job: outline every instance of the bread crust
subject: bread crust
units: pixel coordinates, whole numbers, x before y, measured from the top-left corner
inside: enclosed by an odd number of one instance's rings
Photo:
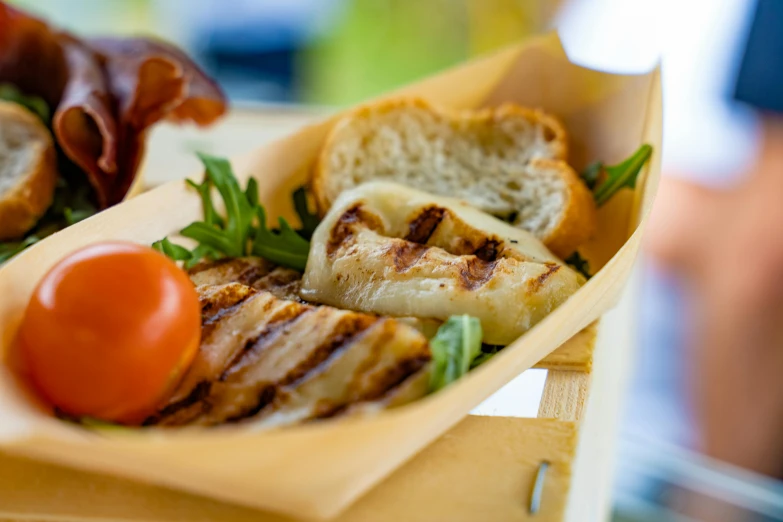
[[[563,260],[575,252],[578,247],[588,241],[595,233],[597,229],[597,211],[593,195],[575,171],[566,162],[558,160],[537,159],[530,163],[545,168],[557,168],[567,185],[566,201],[559,221],[548,235],[541,240],[555,254]]]
[[[546,139],[553,150],[553,159],[531,159],[531,165],[558,169],[567,187],[566,204],[558,224],[542,240],[557,256],[566,257],[594,234],[597,224],[595,205],[591,194],[579,177],[566,162],[568,152],[566,130],[557,118],[543,111],[509,103],[493,108],[486,108],[470,111],[449,110],[435,107],[422,98],[395,98],[361,105],[337,121],[327,135],[311,174],[311,186],[319,214],[323,217],[341,192],[332,177],[329,166],[331,152],[339,139],[341,129],[355,121],[406,108],[430,111],[451,120],[459,120],[473,124],[489,124],[511,118],[524,118],[531,122],[543,125],[546,132],[551,133]]]
[[[51,205],[58,174],[55,147],[50,133],[37,116],[17,104],[6,102],[0,102],[0,124],[11,122],[24,125],[32,134],[34,138],[21,145],[30,149],[30,161],[24,172],[12,187],[0,194],[0,240],[18,239],[31,229]]]
[[[552,115],[537,109],[532,109],[509,103],[493,108],[486,108],[475,110],[450,110],[443,108],[437,108],[422,98],[394,98],[361,105],[338,120],[329,131],[320,152],[311,177],[311,184],[319,212],[323,217],[339,194],[330,189],[328,164],[330,152],[338,139],[340,129],[348,125],[353,121],[369,117],[376,114],[382,114],[403,108],[420,109],[427,110],[452,120],[461,120],[476,124],[496,122],[511,117],[521,117],[533,122],[539,122],[552,132],[551,144],[556,149],[555,158],[565,160],[568,156],[566,131],[560,121]]]

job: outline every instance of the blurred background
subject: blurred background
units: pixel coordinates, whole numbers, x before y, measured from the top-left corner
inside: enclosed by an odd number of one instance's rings
[[[615,72],[643,72],[664,61],[664,175],[669,184],[662,187],[662,197],[680,181],[706,190],[731,191],[742,184],[758,160],[762,140],[758,113],[732,100],[733,90],[756,4],[753,0],[121,0],[10,0],[82,34],[151,33],[180,44],[222,84],[236,107],[276,107],[269,117],[271,130],[260,131],[248,123],[247,131],[227,139],[240,152],[307,122],[313,115],[356,102],[553,27],[559,30],[570,57],[581,64]],[[688,294],[689,281],[660,258],[657,246],[668,244],[667,228],[679,225],[661,218],[643,262],[644,282],[639,304],[639,329],[635,369],[623,417],[622,442],[617,455],[616,519],[621,520],[683,520],[682,490],[697,491],[701,502],[711,498],[722,517],[702,517],[711,520],[783,520],[780,483],[771,478],[700,456],[699,429],[690,385],[700,361],[691,329],[695,312]],[[208,148],[197,134],[186,134],[193,147]],[[165,164],[169,151],[150,151],[156,162]],[[768,65],[783,70],[783,44],[775,61]],[[668,200],[686,208],[689,200],[675,197]],[[783,353],[783,347],[770,340],[771,348]],[[783,449],[783,438],[776,434],[779,448]]]

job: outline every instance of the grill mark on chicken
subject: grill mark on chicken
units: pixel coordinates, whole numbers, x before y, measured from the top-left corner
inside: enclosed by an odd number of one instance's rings
[[[218,324],[221,320],[235,313],[242,308],[244,304],[257,295],[257,292],[250,288],[245,286],[232,284],[227,286],[223,291],[208,297],[206,302],[202,302],[202,331],[201,335],[202,341],[210,337]]]
[[[317,402],[313,410],[313,415],[311,420],[320,420],[334,417],[338,415],[349,407],[349,404],[336,404],[332,401],[322,399]]]
[[[361,397],[361,402],[380,400],[391,394],[404,382],[410,377],[420,370],[430,361],[430,356],[422,355],[400,361],[397,365],[386,368],[381,372],[378,372],[375,377],[376,385]]]
[[[323,364],[333,355],[352,343],[376,322],[381,320],[375,317],[362,314],[349,314],[338,322],[328,339],[311,351],[308,357],[290,371],[280,382],[280,386],[295,386],[305,380],[310,374],[319,373]]]
[[[212,383],[208,381],[200,381],[193,389],[189,395],[179,401],[168,405],[161,409],[157,414],[147,418],[143,423],[145,426],[159,423],[161,420],[174,415],[183,409],[188,408],[205,399],[211,391]]]
[[[251,285],[255,290],[268,291],[277,297],[305,304],[307,303],[299,297],[299,291],[301,288],[301,282],[302,274],[291,269],[278,267],[263,277],[256,281]]]
[[[241,273],[237,279],[237,282],[251,287],[260,279],[267,275],[269,271],[266,267],[258,266],[250,266]]]
[[[276,297],[305,304],[299,296],[302,274],[292,269],[281,267],[277,267],[269,262],[258,258],[239,258],[235,259],[223,259],[219,261],[201,263],[196,273],[188,272],[196,286],[214,286],[232,283],[244,285],[260,291],[267,291]]]
[[[426,352],[398,361],[394,365],[384,366],[382,362],[385,346],[393,340],[396,332],[395,322],[388,320],[383,320],[382,326],[382,334],[375,339],[371,347],[369,356],[356,368],[351,381],[350,389],[360,391],[360,396],[352,400],[357,401],[374,400],[383,395],[389,388],[393,387],[423,366],[432,357]]]
[[[380,219],[374,214],[365,210],[361,203],[357,203],[346,210],[338,219],[331,231],[329,239],[326,245],[326,252],[329,257],[333,257],[339,248],[344,244],[353,238],[357,227],[362,224],[371,230],[379,230],[383,227]]]
[[[470,256],[462,259],[458,266],[459,274],[459,281],[462,286],[468,290],[476,290],[488,282],[492,277],[497,261],[488,262],[474,256]]]
[[[308,379],[321,373],[330,359],[360,340],[362,334],[380,319],[372,316],[361,314],[350,313],[343,316],[333,327],[320,344],[313,347],[301,361],[274,382],[258,382],[245,384],[244,388],[257,388],[256,398],[255,402],[247,405],[237,413],[226,418],[226,422],[238,422],[263,413],[266,408],[272,406],[277,399],[284,399],[288,391],[294,390],[300,384]],[[270,338],[266,337],[260,350],[273,349],[277,338]],[[241,370],[234,370],[228,377],[237,374]],[[302,307],[314,311],[315,307]],[[222,400],[230,400],[230,394]],[[251,364],[258,362],[254,360]],[[235,385],[240,383],[231,383]]]
[[[224,315],[230,313],[232,308],[239,306],[248,298],[255,293],[251,288],[241,285],[230,285],[217,292],[203,293],[200,297],[202,323],[214,322],[220,319]]]
[[[189,382],[183,380],[171,403],[145,421],[146,425],[177,426],[192,424],[208,426],[228,422],[256,421],[277,423],[279,413],[281,424],[301,422],[335,415],[366,397],[385,397],[412,371],[408,361],[430,353],[425,339],[413,336],[407,327],[387,318],[301,303],[298,293],[301,283],[301,273],[253,258],[241,258],[201,264],[197,269],[194,281],[202,300],[203,352],[197,369],[192,369]],[[353,225],[349,222],[347,242],[334,248],[351,248],[350,238],[366,227],[378,230],[382,224],[377,216],[358,207]],[[327,396],[309,395],[331,379]],[[305,417],[291,409],[294,419],[287,419],[287,408],[300,408],[305,405],[307,410]],[[365,365],[370,373],[361,380],[354,364]],[[398,239],[399,243],[411,245],[426,252],[428,247]],[[246,333],[237,335],[230,325],[236,322]],[[369,398],[366,406],[384,409]],[[409,349],[401,348],[401,339],[409,339]],[[390,353],[386,345],[398,345]],[[303,398],[309,396],[309,403],[302,403]]]
[[[408,233],[404,239],[419,244],[426,244],[438,226],[444,218],[447,212],[444,208],[433,205],[422,209],[419,215],[410,222]]]
[[[226,419],[225,422],[230,423],[236,423],[258,414],[265,408],[274,402],[277,395],[278,386],[272,385],[265,385],[259,393],[256,404],[251,408],[236,415],[231,416]]]
[[[314,307],[300,305],[297,303],[291,302],[290,306],[286,306],[279,310],[270,318],[265,328],[257,336],[246,341],[243,349],[239,351],[218,379],[223,382],[231,375],[256,362],[258,354],[264,350],[274,338],[288,327],[308,313],[314,311]]]
[[[202,261],[187,270],[188,275],[192,276],[209,269],[215,268],[223,265],[232,263],[236,261],[236,259],[230,258],[223,258],[218,260],[210,261]]]
[[[362,381],[364,376],[371,374],[375,367],[380,362],[383,348],[383,346],[391,340],[394,336],[394,325],[391,321],[383,320],[380,324],[381,334],[375,338],[369,348],[369,354],[356,369],[351,381],[351,388],[361,388],[363,383]]]
[[[354,400],[345,404],[337,405],[329,401],[320,401],[316,407],[314,419],[323,419],[339,417],[345,414],[354,407],[367,403],[378,401],[384,401],[400,391],[400,387],[404,385],[408,379],[412,378],[416,373],[421,371],[430,360],[429,356],[422,356],[411,358],[402,361],[394,367],[387,368],[377,377],[378,385]]]
[[[431,248],[417,243],[403,240],[395,240],[388,246],[387,254],[392,258],[396,271],[401,273],[407,271],[417,263],[426,253]]]
[[[530,292],[534,293],[540,290],[543,286],[549,277],[556,273],[562,266],[552,262],[546,262],[545,265],[547,270],[534,279],[529,280],[527,284],[528,288]]]

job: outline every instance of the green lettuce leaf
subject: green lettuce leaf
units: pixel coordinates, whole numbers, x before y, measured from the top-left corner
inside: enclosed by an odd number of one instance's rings
[[[438,330],[437,334],[430,342],[432,357],[432,370],[430,380],[430,391],[437,391],[449,385],[464,375],[470,370],[472,361],[481,354],[483,332],[480,322],[477,318],[466,315],[450,317]]]
[[[624,161],[614,166],[606,166],[601,163],[594,164],[588,167],[582,175],[588,185],[597,186],[594,190],[594,198],[597,206],[602,206],[623,188],[635,188],[636,182],[643,166],[651,156],[653,150],[650,145],[644,143],[634,154]],[[597,184],[599,179],[604,179],[603,183]]]
[[[51,112],[47,103],[41,98],[37,96],[26,95],[14,86],[9,84],[0,84],[0,100],[11,102],[22,106],[34,113],[49,127],[51,117]]]
[[[310,247],[309,241],[295,231],[285,219],[279,218],[279,230],[268,229],[266,210],[260,203],[258,182],[254,178],[250,178],[243,192],[227,160],[200,153],[198,155],[205,167],[206,175],[201,184],[189,180],[188,184],[198,192],[201,199],[204,218],[189,225],[180,231],[180,235],[195,240],[198,245],[191,251],[166,239],[156,242],[153,246],[176,261],[185,261],[185,268],[190,268],[204,258],[239,257],[251,254],[259,256],[280,265],[304,271]],[[214,204],[212,187],[216,189],[225,207],[225,217],[219,215]],[[309,226],[317,225],[313,215],[302,220]],[[295,203],[302,197],[295,194]]]

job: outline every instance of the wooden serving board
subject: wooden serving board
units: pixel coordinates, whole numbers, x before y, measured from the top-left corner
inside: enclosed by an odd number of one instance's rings
[[[563,345],[535,366],[549,370],[537,418],[491,417],[471,415],[383,481],[336,520],[340,522],[433,521],[455,522],[504,521],[579,521],[604,519],[609,510],[613,440],[633,331],[633,305],[636,285],[634,277],[618,307]],[[153,521],[289,522],[294,520],[173,490],[32,461],[0,453],[0,520]],[[176,132],[164,126],[155,131],[146,160],[156,165],[154,178],[149,172],[145,179],[146,186],[154,186],[193,173],[192,148],[204,148],[228,156],[236,156],[309,122],[324,113],[278,108],[263,108],[236,112],[212,130]],[[531,513],[532,492],[537,481],[542,482],[539,509]],[[550,464],[541,479],[537,479],[542,462]]]

